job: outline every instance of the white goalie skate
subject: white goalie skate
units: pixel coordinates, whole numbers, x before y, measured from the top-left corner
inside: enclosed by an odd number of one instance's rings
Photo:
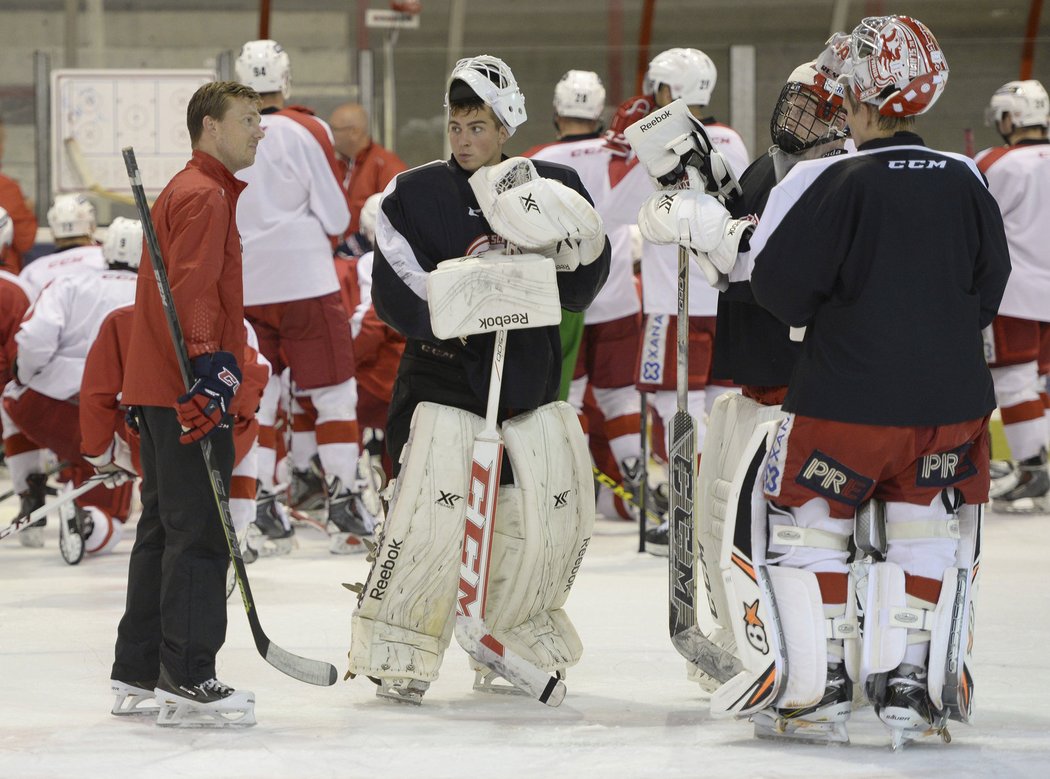
[[[249,691],[238,691],[213,678],[198,684],[188,685],[178,685],[172,682],[163,666],[154,694],[159,707],[157,725],[164,727],[225,727],[234,726],[245,727],[257,724],[254,711],[255,695]]]
[[[116,696],[110,713],[116,716],[122,716],[143,714],[148,715],[157,715],[160,709],[156,702],[154,689],[152,683],[144,682],[126,682],[112,678],[111,683],[111,692]]]

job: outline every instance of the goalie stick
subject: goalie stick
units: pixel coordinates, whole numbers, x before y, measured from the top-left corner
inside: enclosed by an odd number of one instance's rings
[[[723,684],[742,670],[742,664],[733,654],[710,640],[699,627],[696,612],[695,508],[694,501],[697,474],[696,423],[688,410],[688,349],[689,309],[688,305],[689,255],[685,245],[678,245],[677,307],[677,409],[671,421],[671,436],[669,456],[669,630],[672,644],[679,653],[705,673]],[[688,234],[688,221],[682,221],[683,236]]]
[[[291,653],[271,642],[261,626],[247,576],[229,506],[229,500],[214,462],[210,439],[202,438],[199,442],[210,484],[221,520],[230,556],[255,644],[260,655],[276,669],[300,681],[321,686],[333,685],[337,678],[336,668],[330,663],[301,657]],[[129,146],[122,149],[122,153],[143,228],[146,243],[168,327],[178,360],[180,372],[186,389],[190,388],[193,381],[187,349],[172,297],[167,275],[142,183],[133,148]]]
[[[548,706],[558,706],[564,698],[566,690],[564,683],[508,649],[494,637],[484,620],[494,519],[499,487],[504,445],[498,422],[498,409],[507,339],[507,329],[495,330],[495,341],[484,429],[476,436],[473,448],[470,480],[467,489],[462,557],[456,607],[455,634],[458,642],[473,659],[489,668],[515,686]]]

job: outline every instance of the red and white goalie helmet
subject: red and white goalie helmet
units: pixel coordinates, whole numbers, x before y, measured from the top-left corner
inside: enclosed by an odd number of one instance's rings
[[[711,58],[700,50],[689,48],[671,48],[657,55],[650,63],[644,80],[643,89],[645,93],[655,95],[661,85],[665,84],[669,87],[671,99],[683,99],[687,105],[707,106],[717,82],[717,70]]]
[[[274,40],[254,40],[244,44],[235,63],[235,73],[239,82],[254,89],[260,94],[280,92],[286,100],[290,96],[291,74],[290,61],[287,52]]]
[[[94,232],[96,225],[96,215],[95,208],[83,194],[61,194],[56,197],[53,204],[47,213],[47,219],[54,239],[59,239],[79,237],[90,237]]]
[[[4,208],[0,207],[0,252],[13,243],[14,233],[13,222],[8,213]]]
[[[143,229],[140,221],[117,216],[111,223],[107,230],[102,246],[103,256],[109,264],[119,263],[136,270],[139,266],[143,249]]]
[[[448,78],[445,97],[445,107],[447,112],[450,105],[450,93],[454,91],[454,82],[461,81],[479,98],[492,109],[509,134],[513,135],[515,129],[526,121],[525,99],[509,66],[499,58],[487,54],[459,60]]]
[[[844,74],[857,100],[877,107],[882,116],[905,117],[923,114],[931,108],[943,92],[949,73],[947,61],[937,41],[927,26],[909,16],[867,17],[854,29],[850,37],[850,55],[845,65]]]
[[[995,91],[985,114],[986,124],[995,127],[1004,115],[1009,115],[1015,128],[1040,126],[1045,127],[1050,126],[1050,101],[1046,90],[1038,80],[1031,79],[1022,81],[1010,81]]]
[[[556,116],[592,120],[599,119],[604,108],[606,93],[603,83],[597,73],[590,71],[570,70],[564,74],[555,87],[553,105]]]

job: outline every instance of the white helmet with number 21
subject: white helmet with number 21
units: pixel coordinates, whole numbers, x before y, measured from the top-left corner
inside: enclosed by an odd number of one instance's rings
[[[995,91],[986,112],[986,124],[994,126],[1005,115],[1010,115],[1014,128],[1039,126],[1050,127],[1050,101],[1046,90],[1038,80],[1031,79],[1022,81],[1010,81]]]
[[[555,88],[553,104],[556,116],[596,120],[601,116],[605,103],[606,91],[599,76],[594,71],[570,70],[561,77]]]
[[[671,100],[682,99],[688,105],[707,106],[717,82],[717,70],[711,58],[700,50],[689,48],[672,48],[658,54],[649,64],[642,91],[646,94],[655,95],[661,85],[665,84],[669,87]]]

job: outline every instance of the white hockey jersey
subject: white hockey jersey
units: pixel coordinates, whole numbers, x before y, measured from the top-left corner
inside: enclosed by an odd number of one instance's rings
[[[16,336],[18,381],[42,394],[58,400],[66,400],[79,394],[87,354],[105,317],[114,309],[132,304],[135,298],[137,274],[133,272],[104,269],[58,276],[48,284],[30,308]]]
[[[634,281],[628,226],[636,222],[639,208],[653,189],[643,167],[633,157],[633,163],[626,163],[607,148],[603,138],[587,139],[557,143],[542,147],[531,154],[531,158],[564,164],[575,169],[594,202],[595,208],[602,218],[612,251],[609,275],[604,285],[584,314],[585,324],[594,324],[623,318],[639,311],[640,306]]]
[[[108,267],[100,245],[89,245],[70,248],[53,254],[40,257],[25,266],[18,275],[27,291],[31,303],[38,297],[42,289],[51,281],[64,275],[102,270]]]
[[[264,114],[261,123],[266,135],[259,144],[255,164],[240,171],[235,176],[249,184],[238,198],[237,221],[243,244],[244,305],[257,305],[311,298],[338,291],[339,284],[332,260],[332,246],[327,236],[341,235],[349,225],[350,215],[345,193],[336,177],[320,144],[302,124],[285,116]],[[322,123],[329,137],[332,131]]]
[[[998,310],[1002,315],[1050,323],[1050,225],[1046,210],[1050,197],[1050,142],[1021,144],[983,150],[974,159],[987,179],[989,189],[1000,206],[1009,246],[1012,271]]]
[[[643,307],[646,314],[677,314],[677,283],[678,245],[656,245],[645,241],[643,248],[642,271]],[[748,153],[740,135],[730,127],[716,123],[704,124],[713,146],[724,154],[737,178],[743,174],[749,163]],[[689,291],[689,312],[691,316],[716,316],[718,292],[708,284],[699,268],[691,260]]]

